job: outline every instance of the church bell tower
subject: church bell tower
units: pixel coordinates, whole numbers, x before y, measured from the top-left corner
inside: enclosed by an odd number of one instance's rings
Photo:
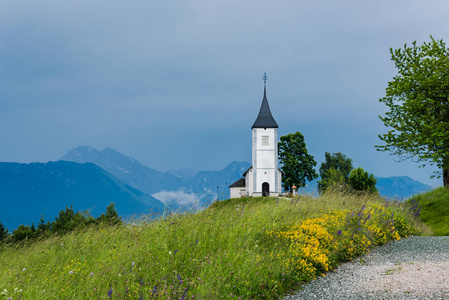
[[[282,175],[278,165],[278,137],[277,132],[278,126],[271,113],[266,94],[266,85],[267,77],[265,72],[263,77],[264,83],[264,94],[260,110],[256,120],[252,126],[252,177],[252,182],[248,182],[248,186],[249,194],[256,196],[276,196],[280,194],[281,190],[281,179]]]

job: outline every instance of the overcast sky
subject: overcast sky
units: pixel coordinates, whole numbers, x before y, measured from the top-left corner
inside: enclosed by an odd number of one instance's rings
[[[100,150],[109,147],[132,157],[149,167],[163,171],[171,169],[218,170],[235,160],[251,162],[251,127],[258,114],[263,95],[263,72],[268,74],[267,94],[272,113],[279,126],[279,136],[299,131],[304,135],[309,151],[320,165],[326,152],[341,152],[353,159],[354,165],[382,177],[405,175],[433,186],[443,185],[441,179],[429,180],[436,167],[419,168],[415,162],[397,162],[387,153],[375,151],[374,145],[381,143],[377,135],[387,130],[378,117],[386,111],[385,105],[378,102],[396,72],[388,49],[401,47],[406,43],[429,41],[431,36],[449,42],[449,1],[264,1],[191,1],[187,0],[153,1],[15,1],[3,0],[0,6],[0,162],[45,162],[58,159],[71,149],[80,145],[88,145]]]

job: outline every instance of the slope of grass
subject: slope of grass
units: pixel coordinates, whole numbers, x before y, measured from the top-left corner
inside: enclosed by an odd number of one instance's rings
[[[192,214],[171,214],[157,221],[136,220],[127,226],[93,227],[28,244],[14,245],[3,245],[0,251],[0,299],[76,299],[275,299],[298,287],[301,282],[306,282],[320,276],[343,261],[350,260],[359,255],[366,253],[373,244],[381,245],[389,240],[419,233],[419,224],[411,217],[413,213],[394,203],[385,203],[376,196],[328,195],[315,199],[304,197],[291,199],[261,198],[233,199],[215,203],[203,211]]]
[[[419,215],[422,221],[427,225],[433,230],[434,235],[439,236],[449,236],[449,188],[440,187],[429,192],[418,195],[408,201],[413,205],[417,205],[420,210]]]

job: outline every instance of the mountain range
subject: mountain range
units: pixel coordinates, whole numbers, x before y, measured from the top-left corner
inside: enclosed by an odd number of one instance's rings
[[[250,164],[246,162],[232,162],[222,170],[218,171],[201,171],[197,173],[188,169],[183,169],[176,171],[161,172],[147,167],[131,157],[122,154],[110,148],[106,148],[102,151],[86,146],[80,146],[71,150],[62,157],[61,160],[82,163],[90,162],[95,164],[107,171],[125,183],[145,193],[150,194],[172,208],[187,207],[195,204],[199,206],[203,206],[216,199],[227,199],[229,196],[229,190],[228,186],[241,177],[244,171],[250,167]]]
[[[43,213],[45,220],[51,220],[64,208],[73,204],[76,211],[90,209],[93,216],[101,214],[110,202],[114,202],[119,215],[126,216],[148,212],[161,212],[164,208],[179,209],[201,208],[207,206],[210,202],[229,198],[229,185],[238,179],[250,167],[250,163],[234,161],[220,171],[204,171],[196,172],[186,169],[161,172],[145,166],[136,160],[107,147],[101,151],[87,146],[80,146],[71,150],[55,162],[23,164],[17,163],[0,163],[0,204],[3,209],[0,210],[0,222],[11,229],[23,224],[37,223]],[[377,187],[382,197],[403,199],[424,191],[430,190],[431,187],[405,176],[384,178],[378,177]],[[317,196],[317,179],[301,188],[301,192]]]
[[[222,170],[218,171],[203,171],[196,173],[190,170],[161,172],[148,168],[132,158],[124,155],[110,148],[99,151],[88,146],[81,146],[71,150],[60,159],[80,163],[91,162],[96,164],[126,183],[160,200],[166,204],[174,206],[181,204],[191,204],[197,201],[202,205],[217,199],[226,199],[230,196],[228,186],[241,177],[244,171],[250,167],[250,163],[234,161]],[[377,187],[381,196],[388,198],[404,199],[418,193],[430,190],[430,186],[414,180],[406,176],[387,177],[377,177]],[[315,179],[307,184],[301,191],[317,197],[317,183],[319,179]]]

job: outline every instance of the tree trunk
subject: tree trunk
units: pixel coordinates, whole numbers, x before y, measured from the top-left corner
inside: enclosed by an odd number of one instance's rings
[[[443,183],[445,188],[449,188],[449,156],[444,156],[443,159]]]
[[[449,188],[449,168],[445,168],[444,170],[443,168],[443,179],[444,187]]]

